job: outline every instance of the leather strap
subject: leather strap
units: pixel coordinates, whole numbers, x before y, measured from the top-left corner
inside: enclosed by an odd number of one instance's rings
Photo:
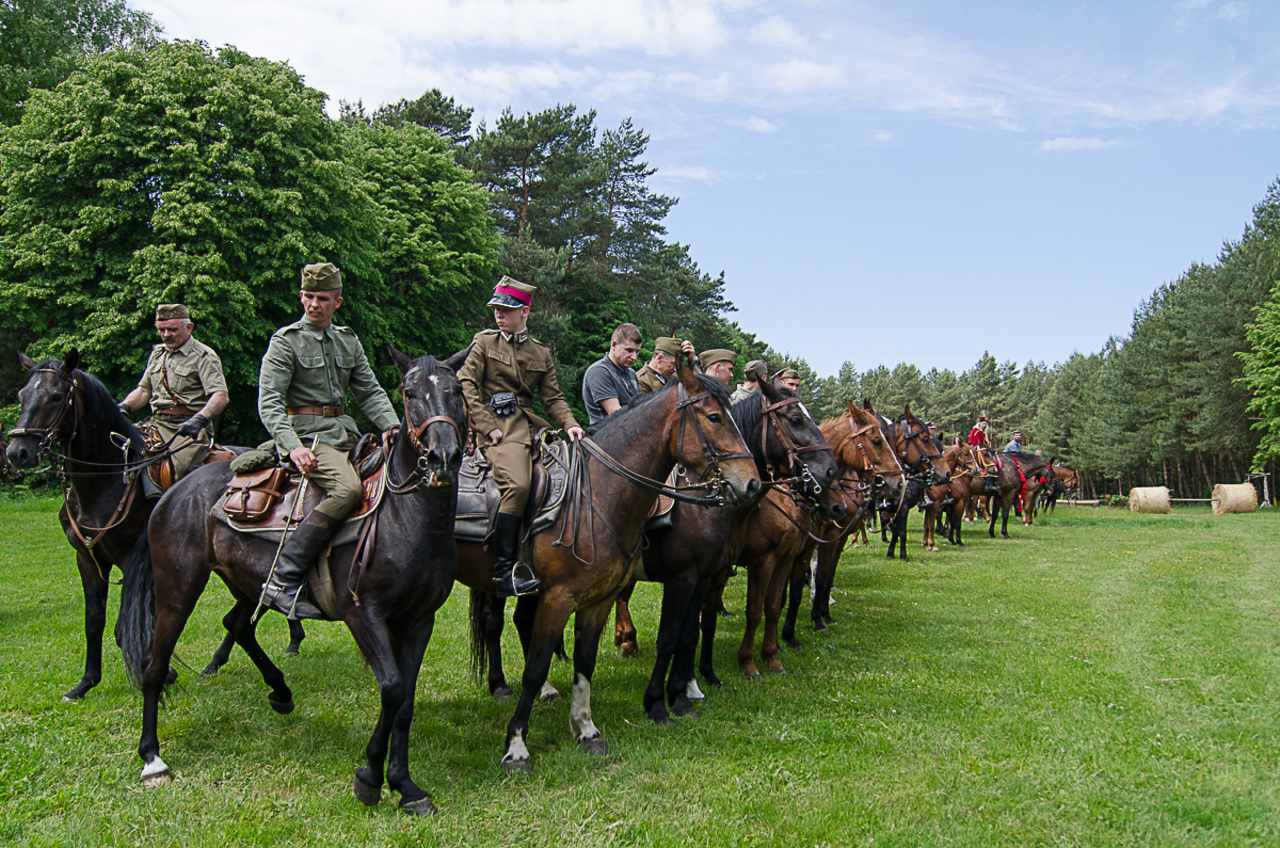
[[[340,406],[317,406],[287,407],[288,414],[293,415],[314,415],[326,417],[339,417],[345,415],[346,411],[344,405]]]
[[[194,410],[184,406],[175,405],[173,406],[158,408],[153,410],[153,414],[168,415],[183,415],[189,417],[198,414],[198,410]]]
[[[526,408],[532,408],[532,400],[522,395],[517,394],[515,398],[515,403],[519,406]],[[492,396],[484,402],[484,406],[491,406]]]

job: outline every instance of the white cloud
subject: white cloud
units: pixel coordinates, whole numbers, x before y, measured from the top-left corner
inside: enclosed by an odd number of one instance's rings
[[[757,133],[771,133],[775,132],[779,129],[778,125],[765,119],[755,116],[743,119],[731,119],[726,122],[732,125]]]
[[[1120,140],[1114,139],[1067,137],[1062,137],[1054,139],[1042,141],[1038,148],[1044,152],[1073,152],[1085,150],[1097,150],[1109,148],[1121,144]]]
[[[808,40],[794,29],[786,20],[777,16],[772,16],[751,27],[748,31],[748,38],[755,43],[769,46],[792,49],[802,49],[808,46]]]
[[[785,93],[797,93],[816,88],[829,88],[839,83],[842,75],[840,68],[833,64],[822,64],[806,60],[793,58],[789,61],[772,64],[766,71],[766,76],[774,88]]]
[[[714,182],[716,176],[712,170],[703,166],[663,166],[659,172],[659,177],[679,181],[694,181],[708,183]]]
[[[866,135],[871,142],[879,144],[889,144],[894,138],[894,134],[884,130],[877,129],[870,132]]]

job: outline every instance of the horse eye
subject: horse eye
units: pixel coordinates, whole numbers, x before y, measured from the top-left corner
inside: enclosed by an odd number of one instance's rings
[[[707,416],[708,422],[715,424],[719,424],[721,421],[721,417],[719,413],[712,413]]]
[[[52,403],[60,403],[63,399],[63,395],[59,394],[50,395],[49,400]]]

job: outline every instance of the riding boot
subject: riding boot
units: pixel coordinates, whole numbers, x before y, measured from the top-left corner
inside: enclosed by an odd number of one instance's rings
[[[520,546],[520,529],[522,521],[520,516],[499,512],[496,517],[493,543],[496,556],[493,581],[495,586],[495,594],[499,599],[536,593],[541,584],[528,565],[519,562]]]
[[[316,564],[320,554],[344,521],[313,509],[299,526],[292,531],[280,552],[273,574],[265,585],[264,601],[291,619],[305,619],[326,618],[325,614],[306,599],[305,575]]]
[[[147,469],[142,469],[138,473],[144,496],[146,500],[154,501],[159,499],[164,494],[164,490],[153,480]]]
[[[989,476],[985,478],[985,493],[991,495],[998,494],[999,490],[999,478],[994,476]]]

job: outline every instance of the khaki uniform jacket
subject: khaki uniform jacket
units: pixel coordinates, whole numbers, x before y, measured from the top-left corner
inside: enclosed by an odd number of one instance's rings
[[[730,396],[730,402],[734,404],[755,394],[759,394],[761,389],[750,390],[740,384]]]
[[[637,375],[640,392],[642,394],[654,392],[660,390],[665,384],[665,380],[659,375],[646,363],[640,370]]]
[[[474,336],[472,348],[458,374],[477,439],[483,444],[486,435],[494,429],[502,431],[502,443],[531,444],[536,432],[550,425],[526,406],[518,406],[512,415],[498,417],[486,403],[495,392],[514,391],[524,402],[531,403],[536,392],[544,408],[561,429],[579,426],[560,389],[550,354],[544,345],[526,334],[522,341],[494,329],[482,331]]]
[[[286,409],[293,407],[345,406],[349,389],[361,409],[379,430],[384,431],[398,424],[399,420],[388,397],[371,370],[362,344],[350,328],[334,324],[323,330],[304,318],[273,333],[260,367],[258,408],[261,421],[281,452],[287,453],[319,436],[319,443],[342,449],[349,448],[360,433],[352,416],[290,415]]]
[[[178,349],[171,352],[162,344],[154,345],[138,387],[151,393],[150,405],[154,413],[173,406],[183,406],[197,413],[215,392],[227,392],[227,387],[219,357],[211,348],[192,337]],[[184,419],[190,416],[182,414]]]

